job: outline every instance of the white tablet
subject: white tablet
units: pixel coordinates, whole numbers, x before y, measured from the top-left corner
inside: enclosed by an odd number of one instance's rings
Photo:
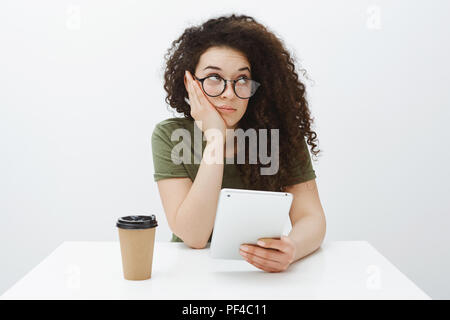
[[[255,244],[259,238],[280,238],[283,233],[284,228],[289,221],[289,213],[293,197],[291,193],[283,192],[261,191],[223,188],[220,193],[210,248],[210,254],[212,258],[229,259],[243,259],[239,252],[240,244]]]

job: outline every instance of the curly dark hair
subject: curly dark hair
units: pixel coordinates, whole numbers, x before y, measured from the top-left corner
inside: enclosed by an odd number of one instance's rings
[[[304,152],[305,137],[311,148],[311,152],[315,157],[321,151],[317,149],[317,134],[310,129],[313,122],[306,98],[305,86],[300,80],[295,68],[294,60],[284,46],[282,40],[250,16],[230,14],[232,15],[210,19],[201,25],[187,28],[181,36],[173,42],[164,57],[166,61],[166,67],[164,75],[164,88],[167,93],[165,100],[168,105],[186,118],[194,120],[190,114],[190,106],[184,99],[189,97],[184,85],[184,74],[187,69],[193,74],[198,63],[200,56],[209,48],[214,46],[231,48],[241,52],[247,57],[252,69],[252,78],[261,83],[261,88],[249,100],[247,110],[237,126],[245,131],[249,128],[260,129],[279,129],[279,171],[273,175],[260,175],[261,163],[249,164],[248,157],[248,147],[246,143],[246,159],[245,164],[237,164],[244,183],[248,189],[275,191],[283,191],[290,176],[289,168],[299,161],[303,163],[308,160],[309,155]],[[269,134],[267,150],[269,151],[271,143]],[[304,75],[306,70],[300,69]]]

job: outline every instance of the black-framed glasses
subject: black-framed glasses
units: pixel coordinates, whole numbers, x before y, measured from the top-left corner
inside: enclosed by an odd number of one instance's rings
[[[234,92],[236,96],[242,99],[248,99],[253,96],[260,85],[257,81],[250,79],[246,77],[241,77],[235,80],[228,80],[224,79],[218,75],[211,75],[201,79],[195,76],[193,77],[202,83],[202,87],[204,91],[208,96],[212,97],[216,97],[222,94],[226,89],[227,83],[231,81]]]

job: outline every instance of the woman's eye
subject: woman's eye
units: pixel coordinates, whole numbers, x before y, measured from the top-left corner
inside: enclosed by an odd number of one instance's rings
[[[222,78],[218,75],[209,75],[208,78],[214,80],[219,80]]]

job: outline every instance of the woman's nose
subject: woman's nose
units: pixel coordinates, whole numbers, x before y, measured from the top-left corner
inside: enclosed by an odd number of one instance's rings
[[[225,89],[221,96],[224,97],[226,97],[230,99],[235,95],[233,88],[233,83],[230,81],[228,81],[227,80]]]

